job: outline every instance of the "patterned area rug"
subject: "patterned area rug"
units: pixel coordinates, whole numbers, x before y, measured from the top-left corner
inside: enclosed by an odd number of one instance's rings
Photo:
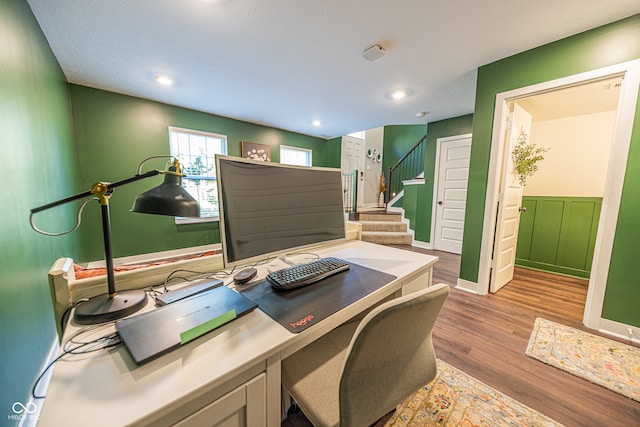
[[[484,426],[562,426],[556,422],[444,362],[438,359],[438,375],[431,383],[416,392],[397,407],[394,414],[384,427],[416,426],[463,426],[467,427]]]
[[[532,334],[526,351],[526,355],[558,368],[640,402],[640,348],[635,347],[563,325],[538,317],[535,322]]]

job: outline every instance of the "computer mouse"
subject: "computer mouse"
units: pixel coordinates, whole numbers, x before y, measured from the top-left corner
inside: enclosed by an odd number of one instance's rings
[[[246,268],[237,273],[233,276],[233,280],[234,284],[238,285],[242,285],[247,283],[257,275],[257,270],[254,268]]]

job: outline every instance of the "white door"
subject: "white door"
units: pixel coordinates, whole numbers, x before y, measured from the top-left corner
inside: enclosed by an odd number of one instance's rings
[[[357,207],[362,207],[363,193],[362,195],[363,189],[362,183],[364,179],[364,160],[365,156],[364,147],[365,144],[363,139],[348,136],[344,136],[342,139],[342,144],[341,167],[343,173],[350,173],[357,169],[358,175],[356,180],[357,190]]]
[[[530,114],[516,103],[511,103],[512,107],[505,137],[505,144],[501,182],[501,188],[498,205],[496,232],[494,241],[490,287],[490,292],[496,292],[513,279],[521,207],[523,192],[523,188],[520,184],[514,166],[512,151],[522,132],[530,137],[531,122],[532,118]]]
[[[434,237],[434,249],[461,254],[463,235],[465,212],[471,144],[471,135],[465,135],[461,137],[438,139],[438,166]]]

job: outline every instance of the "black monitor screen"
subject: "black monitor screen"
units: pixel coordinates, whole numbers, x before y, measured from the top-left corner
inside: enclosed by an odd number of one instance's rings
[[[328,242],[338,241],[345,238],[345,221],[343,205],[342,176],[340,169],[294,166],[248,160],[229,156],[216,156],[220,210],[220,226],[225,265],[236,265]]]

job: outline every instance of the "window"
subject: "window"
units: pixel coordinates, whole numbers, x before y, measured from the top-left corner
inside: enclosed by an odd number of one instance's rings
[[[176,218],[176,223],[181,223],[208,220],[215,220],[219,219],[218,197],[215,162],[215,154],[227,154],[227,137],[223,135],[173,127],[169,127],[170,145],[170,154],[178,159],[182,166],[182,173],[186,175],[182,181],[182,186],[200,203],[200,219],[188,218]]]
[[[302,166],[312,166],[312,150],[293,147],[281,145],[280,150],[280,163],[285,164],[297,165]]]
[[[358,132],[349,133],[347,136],[355,137],[356,138],[365,140],[365,131],[360,131]]]

